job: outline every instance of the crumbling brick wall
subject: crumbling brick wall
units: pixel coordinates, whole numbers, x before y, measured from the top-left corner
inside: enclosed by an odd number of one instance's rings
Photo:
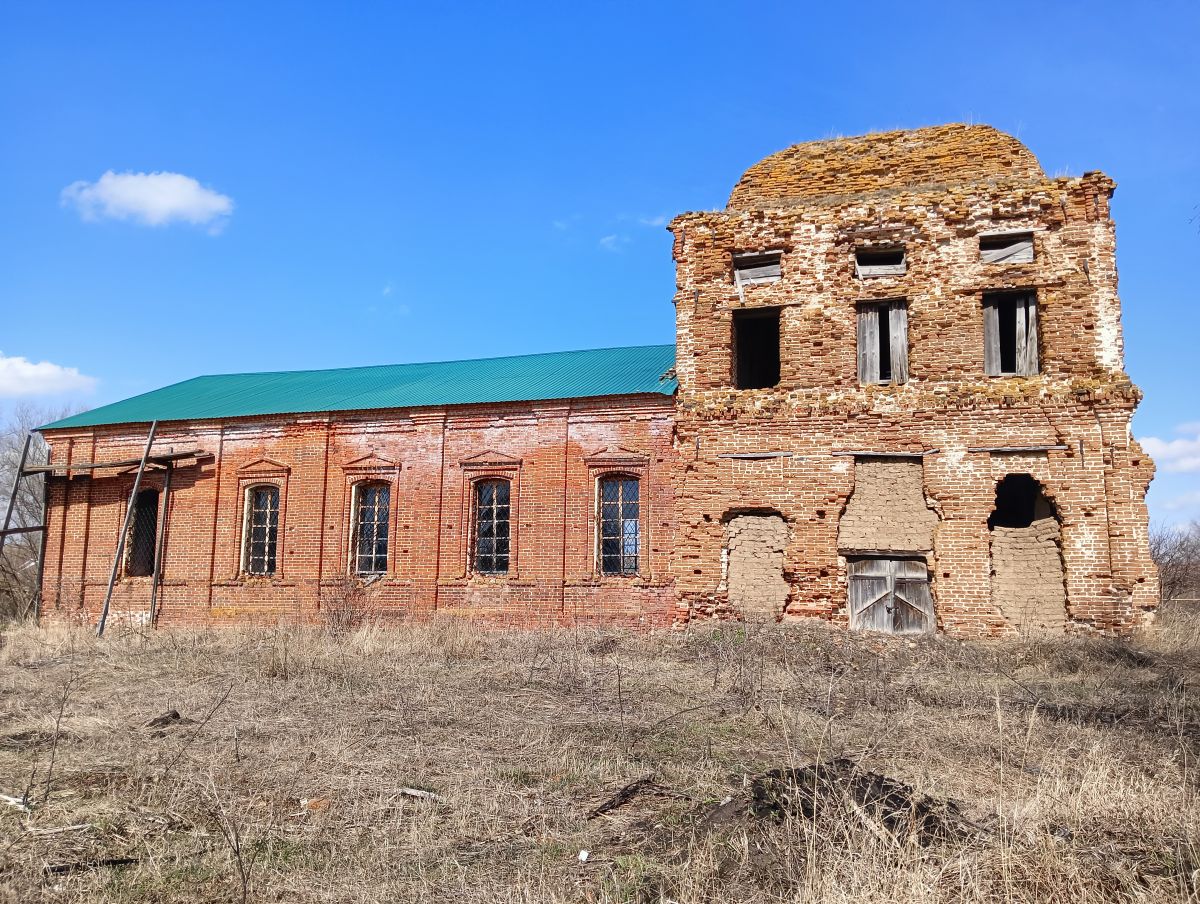
[[[729,511],[762,507],[781,512],[791,528],[783,559],[791,584],[787,614],[844,621],[848,579],[838,516],[848,507],[847,538],[855,531],[853,453],[904,453],[922,457],[925,510],[937,519],[930,562],[939,627],[958,633],[1000,634],[1018,629],[992,594],[990,517],[996,480],[1011,472],[1032,473],[1055,499],[1060,522],[1069,630],[1121,631],[1146,621],[1157,602],[1156,575],[1148,553],[1145,494],[1154,466],[1130,435],[1129,422],[1141,394],[1125,374],[1110,200],[1115,184],[1101,173],[1048,179],[1021,143],[986,126],[948,126],[804,144],[773,155],[746,171],[724,211],[683,214],[671,223],[677,271],[677,434],[683,468],[679,480],[675,583],[690,617],[737,614],[721,581],[722,517]],[[1031,291],[1037,302],[1039,372],[1031,376],[987,376],[984,366],[984,292]],[[857,366],[857,311],[862,302],[904,300],[907,312],[908,380],[888,385],[860,385]],[[734,388],[731,341],[734,312],[769,308],[780,312],[779,385],[759,389]],[[1033,262],[987,263],[980,258],[980,236],[1012,230],[1033,233]],[[773,251],[781,253],[778,281],[738,286],[733,277],[733,255]],[[863,280],[855,270],[856,249],[904,247],[907,267],[900,273]]]

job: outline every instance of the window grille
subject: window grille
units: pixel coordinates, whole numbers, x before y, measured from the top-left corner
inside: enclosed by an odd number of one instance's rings
[[[247,490],[247,503],[245,557],[245,572],[255,575],[272,575],[276,573],[279,512],[279,488],[270,485],[253,487]]]
[[[390,505],[390,487],[385,484],[364,484],[357,487],[355,536],[354,569],[357,574],[378,574],[387,572]]]
[[[636,478],[622,477],[602,478],[600,486],[600,561],[602,574],[622,574],[629,575],[637,573],[640,535],[639,506],[639,482]]]
[[[483,480],[475,483],[475,571],[485,574],[506,574],[509,569],[510,547],[510,483],[506,480]]]
[[[136,498],[132,521],[127,539],[128,549],[126,572],[128,576],[152,576],[156,555],[159,502],[159,491],[154,489],[139,491]]]

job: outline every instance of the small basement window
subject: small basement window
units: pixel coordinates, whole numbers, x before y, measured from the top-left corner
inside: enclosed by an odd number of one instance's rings
[[[864,278],[905,275],[906,269],[906,253],[903,247],[874,249],[858,249],[855,253],[856,273],[859,278]]]
[[[733,254],[735,285],[740,286],[777,282],[781,277],[781,252],[773,251],[769,252]]]
[[[905,383],[908,376],[908,347],[907,308],[903,300],[863,303],[858,307],[858,357],[859,381],[863,384],[892,383]]]
[[[1029,232],[1013,232],[1011,233],[980,235],[980,260],[984,263],[1028,263],[1034,261],[1033,233]]]
[[[1039,373],[1037,310],[1036,295],[1031,292],[983,293],[985,353],[985,373],[992,376],[1033,375]]]
[[[733,349],[733,372],[735,387],[739,389],[757,389],[777,386],[780,378],[780,310],[776,308],[735,311],[733,315],[732,343]]]

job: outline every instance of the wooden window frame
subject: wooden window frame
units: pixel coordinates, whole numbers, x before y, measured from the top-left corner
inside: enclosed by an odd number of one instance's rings
[[[1041,371],[1039,308],[1037,293],[1033,290],[983,292],[982,300],[984,331],[984,373],[990,377],[1036,377]],[[1013,351],[1015,370],[1003,370],[1004,355],[1000,340],[1001,304],[1012,301],[1016,306],[1014,312],[1015,321],[1014,338],[1015,347]]]
[[[986,265],[1008,265],[1033,263],[1036,259],[1035,239],[1033,230],[1013,230],[1005,231],[980,233],[978,237],[979,243],[979,261]],[[990,248],[984,247],[988,245],[995,246]]]
[[[859,302],[856,307],[858,379],[861,385],[896,385],[909,382],[909,366],[908,307],[906,299],[886,299]],[[881,379],[879,320],[886,310],[888,327],[890,372],[888,379]]]
[[[746,286],[768,284],[779,282],[782,277],[782,251],[773,249],[753,252],[736,252],[731,255],[733,267],[733,281],[735,286],[740,289]]]
[[[905,245],[885,245],[887,246],[857,248],[854,253],[855,275],[860,279],[867,279],[904,276],[907,271],[907,251]],[[863,257],[900,253],[900,263],[885,264],[881,263],[864,263]]]

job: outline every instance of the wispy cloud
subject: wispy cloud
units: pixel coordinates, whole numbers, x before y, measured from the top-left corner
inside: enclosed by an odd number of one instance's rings
[[[127,220],[149,226],[164,226],[177,222],[209,227],[208,231],[214,235],[222,229],[233,211],[234,203],[230,197],[203,186],[194,178],[179,173],[165,172],[141,173],[127,172],[119,173],[109,170],[94,182],[78,181],[63,189],[60,200],[63,206],[74,207],[85,222],[103,219]]]
[[[1200,508],[1200,490],[1196,490],[1181,494],[1161,503],[1161,509],[1168,511],[1179,511],[1194,508]]]
[[[1183,473],[1200,472],[1200,423],[1190,422],[1176,426],[1176,433],[1181,434],[1180,438],[1166,440],[1156,437],[1145,437],[1140,439],[1142,446],[1155,460],[1159,467],[1168,472]]]
[[[393,283],[389,281],[387,284],[385,284],[381,291],[381,295],[385,297],[391,295],[394,291],[394,287]]]
[[[601,249],[612,252],[619,252],[623,250],[625,246],[629,244],[630,240],[627,236],[620,234],[610,234],[601,237],[598,243]]]
[[[639,224],[649,227],[660,227],[665,226],[668,221],[668,216],[659,214],[661,215],[646,217],[638,217]]]
[[[0,352],[0,397],[23,397],[60,395],[76,392],[91,392],[95,387],[97,379],[80,373],[77,368],[64,366],[45,361],[35,363],[21,356],[7,356]]]

